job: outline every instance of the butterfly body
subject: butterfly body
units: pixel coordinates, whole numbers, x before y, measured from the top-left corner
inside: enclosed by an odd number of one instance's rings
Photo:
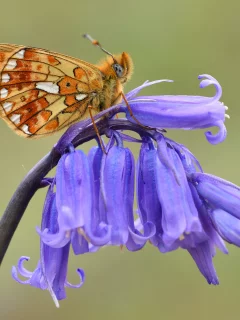
[[[41,49],[36,48],[5,44],[0,44],[0,115],[7,123],[12,128],[20,135],[27,137],[39,137],[53,133],[75,122],[89,117],[89,113],[88,108],[91,107],[92,113],[94,115],[105,109],[117,103],[122,99],[123,85],[130,78],[132,70],[132,61],[128,54],[124,53],[114,56],[109,57],[98,65],[93,65],[87,62],[61,54]]]

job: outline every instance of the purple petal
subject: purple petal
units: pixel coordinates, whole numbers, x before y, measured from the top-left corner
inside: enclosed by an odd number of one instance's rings
[[[177,160],[171,153],[170,155],[167,145],[162,138],[158,143],[158,152],[159,156],[156,161],[155,173],[157,189],[157,193],[162,207],[162,218],[163,240],[166,245],[169,246],[183,234],[187,227],[186,214],[186,209],[189,210],[187,202],[188,202],[187,195],[183,194],[182,187],[183,189],[182,181],[185,173],[176,171],[175,167]]]
[[[203,171],[201,166],[198,160],[184,145],[177,143],[174,141],[170,139],[165,137],[165,141],[171,145],[176,151],[180,159],[187,174],[190,174],[196,172],[196,168],[201,172]]]
[[[213,77],[207,74],[201,74],[203,75],[199,75],[198,78],[199,79],[207,78],[206,80],[202,80],[200,83],[200,88],[205,88],[205,87],[210,85],[214,85],[216,89],[216,95],[212,98],[212,102],[216,102],[217,101],[221,98],[222,94],[222,89],[218,81]]]
[[[49,266],[45,265],[49,268],[46,268],[46,272],[50,273],[50,269],[52,273],[52,277],[54,274],[54,278],[52,280],[52,288],[58,300],[61,300],[66,298],[65,285],[67,274],[67,270],[69,254],[70,244],[69,242],[65,247],[58,249],[51,249],[49,246],[49,253],[52,253],[48,255],[51,260],[51,264],[49,260],[45,262],[49,264]],[[49,277],[50,279],[50,274]]]
[[[126,154],[125,149],[121,147],[113,146],[108,152],[108,154],[103,156],[102,167],[102,186],[103,199],[105,204],[105,208],[107,213],[108,224],[112,226],[111,233],[111,245],[117,245],[126,244],[128,237],[128,219],[126,209],[127,204],[128,200],[128,195],[125,194],[124,189],[125,183],[123,182],[127,179],[127,175],[131,174],[125,166],[126,162]]]
[[[199,194],[205,199],[207,199],[210,204],[215,207],[226,211],[233,215],[237,218],[240,218],[240,188],[235,185],[230,183],[227,181],[214,176],[209,175],[202,173],[196,173],[191,175],[191,179],[195,182],[195,186]]]
[[[125,173],[123,182],[124,188],[123,192],[125,195],[124,203],[125,203],[126,212],[128,219],[128,224],[129,236],[127,241],[126,246],[128,250],[135,251],[141,249],[150,238],[155,234],[156,228],[152,222],[148,222],[143,225],[143,229],[144,231],[142,235],[139,231],[135,229],[134,218],[133,206],[134,200],[134,189],[135,167],[134,158],[132,154],[129,149],[125,148]]]
[[[200,198],[194,185],[190,183],[190,186],[194,201],[199,213],[199,214],[204,230],[213,244],[217,246],[223,253],[227,254],[229,252],[228,251],[223,240],[222,239],[218,234],[214,228],[209,217],[208,210],[205,204]]]
[[[38,228],[36,228],[37,233],[40,235],[42,241],[47,245],[53,248],[60,248],[65,246],[71,239],[70,234],[71,236],[71,232],[67,232],[63,231],[59,232],[56,234],[49,233],[49,231],[46,227],[46,229],[42,231]]]
[[[129,228],[129,231],[131,236],[131,240],[134,243],[131,242],[131,249],[129,249],[129,243],[126,244],[127,248],[132,251],[138,250],[143,247],[148,240],[151,240],[152,242],[151,238],[155,235],[156,231],[156,229],[155,225],[151,222],[148,222],[143,225],[144,234],[143,232],[143,234],[138,231],[137,229],[133,229]],[[136,247],[134,247],[133,243],[136,245]],[[129,239],[128,240],[129,242]]]
[[[47,277],[45,277],[44,273],[41,266],[41,261],[38,261],[38,262],[37,266],[32,275],[29,282],[30,285],[40,289],[44,290],[48,289],[48,281]]]
[[[38,234],[40,235],[41,239],[45,244],[54,248],[59,248],[63,247],[70,241],[70,237],[69,234],[64,231],[63,230],[59,231],[58,222],[58,211],[56,205],[56,195],[53,191],[54,183],[49,189],[46,198],[43,211],[42,223],[41,227],[42,229],[41,231],[38,227],[37,230]]]
[[[111,225],[109,227],[103,200],[102,193],[100,188],[100,184],[101,166],[103,155],[101,148],[95,147],[90,150],[88,157],[90,167],[91,171],[91,175],[94,182],[92,185],[92,190],[93,198],[92,196],[93,203],[92,216],[91,220],[86,226],[86,232],[91,241],[92,244],[96,246],[102,246],[106,244],[110,241],[111,233]]]
[[[139,215],[141,219],[143,226],[148,226],[149,222],[151,222],[155,228],[155,235],[150,239],[153,245],[158,246],[160,241],[162,241],[161,237],[159,237],[159,234],[162,234],[162,228],[161,224],[162,216],[162,212],[161,205],[159,201],[157,191],[155,174],[155,170],[157,158],[157,152],[153,145],[149,146],[146,142],[145,144],[143,144],[141,149],[137,167],[137,196]]]
[[[18,262],[17,269],[21,276],[28,278],[32,276],[32,272],[28,271],[23,265],[23,264],[25,261],[29,261],[30,259],[30,257],[24,256],[22,256],[19,260]]]
[[[211,284],[215,285],[219,284],[218,278],[212,261],[212,256],[210,247],[208,242],[206,241],[195,248],[191,248],[189,249],[188,250],[198,267],[200,271],[206,279],[210,285]]]
[[[86,219],[91,216],[92,204],[92,200],[91,185],[89,164],[86,155],[81,151],[76,151],[62,156],[57,167],[56,182],[57,191],[56,194],[56,200],[59,217],[58,215],[59,230],[67,231],[73,229],[84,226]]]
[[[65,282],[65,286],[72,288],[79,288],[84,284],[85,280],[85,275],[84,270],[79,268],[78,270],[77,268],[77,272],[80,278],[80,283],[76,285],[74,285],[70,283],[67,281]]]
[[[73,250],[76,255],[81,254],[83,254],[89,252],[89,244],[87,240],[85,239],[83,235],[79,234],[80,233],[76,230],[75,229],[72,233],[72,236],[71,241]]]
[[[162,207],[162,220],[163,236],[163,240],[166,245],[171,245],[174,241],[180,237],[185,230],[187,225],[185,217],[180,184],[178,176],[174,168],[174,163],[172,163],[168,155],[167,145],[162,144],[160,149],[161,158],[158,158],[156,162],[155,174],[156,180],[158,197]],[[170,169],[168,163],[170,163],[171,167]]]
[[[216,229],[221,236],[228,242],[240,247],[240,220],[226,212],[226,211],[219,209],[217,209],[212,211],[210,215],[209,215]]]
[[[225,139],[227,135],[227,131],[225,126],[223,122],[221,121],[216,121],[216,123],[214,125],[218,127],[219,129],[217,133],[215,135],[213,134],[209,131],[205,132],[205,135],[209,143],[210,142],[212,144],[216,144],[220,143],[225,140]]]
[[[140,86],[134,89],[128,93],[126,94],[126,98],[128,101],[132,99],[143,89],[149,86],[163,82],[173,82],[172,80],[164,79],[162,80],[156,80],[151,82],[147,81],[146,81]]]
[[[30,284],[30,280],[30,276],[23,275],[15,266],[12,266],[12,272],[11,272],[13,279],[21,284]],[[27,280],[23,280],[19,279],[18,275],[18,271],[19,272],[21,276],[28,277],[29,279]],[[24,258],[26,257],[22,257],[18,260],[22,260],[20,259]]]
[[[173,149],[169,148],[169,154],[172,159],[174,164],[175,164],[175,169],[179,177],[179,180],[181,184],[182,201],[184,208],[186,223],[187,223],[185,231],[186,233],[197,232],[203,232],[197,209],[193,200],[192,195],[186,176],[186,174],[180,159],[179,158],[177,153]]]

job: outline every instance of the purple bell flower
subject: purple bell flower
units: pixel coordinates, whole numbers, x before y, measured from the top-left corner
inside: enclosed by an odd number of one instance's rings
[[[135,167],[133,155],[128,148],[123,148],[121,140],[120,141],[118,136],[118,145],[111,147],[106,155],[104,155],[102,165],[102,193],[108,222],[111,227],[111,237],[109,245],[125,245],[129,250],[134,251],[141,249],[149,238],[150,239],[155,233],[155,226],[150,222],[144,223],[144,234],[140,233],[135,226],[134,219],[133,203],[134,199],[134,187]]]
[[[218,284],[218,278],[213,264],[212,259],[215,254],[215,245],[226,254],[227,250],[221,237],[221,233],[216,230],[213,225],[209,216],[208,210],[198,193],[196,187],[192,182],[191,175],[201,168],[197,160],[186,148],[166,138],[159,134],[156,134],[157,149],[154,145],[151,139],[147,139],[142,145],[138,162],[138,176],[137,174],[138,188],[137,192],[138,198],[138,211],[142,224],[146,221],[152,222],[156,228],[156,234],[150,239],[151,243],[164,253],[181,248],[188,251],[196,263],[200,271],[204,276],[209,284]]]
[[[151,139],[146,138],[142,145],[137,165],[137,193],[138,213],[144,230],[150,221],[155,226],[156,230],[155,234],[149,239],[153,245],[158,246],[162,241],[162,226],[161,222],[162,218],[162,209],[161,204],[158,197],[156,186],[155,170],[157,158],[157,153],[153,143]]]
[[[59,230],[57,234],[52,234],[48,229],[41,233],[42,241],[52,247],[60,248],[70,242],[76,255],[97,250],[99,246],[106,244],[110,239],[110,234],[109,229],[104,221],[99,221],[99,223],[96,227],[96,217],[99,212],[95,211],[93,191],[93,173],[87,156],[80,150],[75,150],[71,146],[70,152],[62,156],[57,167],[56,180],[56,204],[58,212],[58,220]]]
[[[19,260],[17,267],[13,266],[12,269],[12,277],[18,282],[22,284],[28,284],[46,291],[48,289],[57,307],[59,307],[58,300],[66,299],[65,287],[80,288],[84,282],[85,277],[83,269],[76,269],[80,277],[81,281],[78,285],[72,285],[66,280],[67,274],[68,262],[70,243],[68,243],[61,248],[52,248],[48,246],[41,241],[40,254],[40,259],[35,270],[32,272],[28,271],[23,265],[24,261],[28,261],[30,258],[23,255]],[[58,221],[57,223],[58,214],[56,204],[56,194],[52,191],[53,185],[49,187],[44,207],[42,219],[42,230],[47,229],[54,234],[58,232]],[[22,280],[18,278],[18,273],[22,276],[28,278],[28,280]]]
[[[240,210],[239,212],[240,204],[240,188],[237,186],[227,181],[209,174],[201,173],[194,173],[191,177],[195,184],[198,191],[201,196],[209,201],[214,207],[219,208],[228,212],[234,216],[240,219]]]
[[[135,118],[142,124],[154,128],[177,129],[191,130],[196,129],[202,129],[216,126],[219,128],[219,132],[214,135],[209,131],[205,132],[205,136],[210,143],[215,144],[222,142],[226,136],[226,129],[224,123],[226,117],[230,117],[224,113],[227,109],[222,102],[219,101],[222,94],[222,90],[220,84],[211,76],[205,74],[199,76],[199,79],[207,78],[200,82],[200,88],[204,88],[210,85],[214,85],[216,89],[216,95],[212,98],[200,96],[175,95],[169,96],[165,95],[161,96],[149,96],[133,97],[143,88],[151,84],[160,82],[146,83],[140,87],[134,90],[127,95],[128,101]],[[135,123],[134,119],[126,108],[125,112],[128,120]]]
[[[206,208],[207,208],[208,216],[214,226],[216,230],[221,236],[224,240],[237,246],[240,246],[240,188],[237,186],[223,179],[210,175],[202,173],[195,173],[190,176],[194,184],[197,191],[202,199]]]

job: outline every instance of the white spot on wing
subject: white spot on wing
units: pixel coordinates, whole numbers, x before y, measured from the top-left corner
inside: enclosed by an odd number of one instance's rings
[[[57,94],[59,93],[59,89],[58,85],[57,85],[52,82],[39,82],[36,84],[36,88],[44,91],[49,92],[47,93]]]
[[[25,50],[23,49],[21,50],[14,55],[14,58],[23,59],[24,58]]]
[[[17,65],[17,61],[13,59],[12,59],[10,60],[9,60],[5,68],[5,69],[10,70],[14,69]]]
[[[14,124],[18,125],[20,122],[21,115],[19,114],[13,114],[10,118],[10,119]]]
[[[8,90],[6,88],[2,88],[0,91],[0,98],[2,98],[2,99],[7,97],[8,94]]]
[[[21,128],[26,134],[31,135],[30,131],[29,133],[29,129],[28,125],[25,124],[21,126]]]
[[[2,75],[2,82],[5,83],[9,81],[10,79],[10,78],[9,74],[5,73],[3,74]]]
[[[12,108],[13,103],[11,102],[4,102],[3,105],[4,110],[7,112],[9,112]]]
[[[74,97],[76,97],[76,100],[80,101],[86,98],[87,96],[87,94],[78,94]]]

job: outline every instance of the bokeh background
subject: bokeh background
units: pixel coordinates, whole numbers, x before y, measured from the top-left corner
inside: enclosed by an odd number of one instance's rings
[[[127,91],[139,85],[147,79],[152,80],[164,78],[174,79],[175,83],[159,84],[145,90],[144,94],[175,94],[214,95],[214,88],[199,89],[197,75],[204,73],[208,73],[217,78],[223,88],[222,100],[228,106],[231,120],[227,120],[228,136],[225,142],[216,146],[210,145],[205,139],[203,131],[187,132],[173,131],[167,135],[186,145],[199,159],[206,172],[218,175],[240,185],[239,152],[240,105],[239,97],[240,51],[240,2],[235,0],[167,0],[121,0],[117,1],[81,0],[43,0],[34,2],[29,0],[17,0],[5,1],[1,0],[0,42],[23,44],[45,48],[74,56],[95,63],[105,55],[81,37],[86,31],[100,41],[106,49],[115,53],[126,51],[132,55],[135,65],[135,74],[125,90]],[[69,280],[73,282],[78,281],[75,270],[78,266],[86,270],[86,283],[80,290],[67,289],[68,299],[62,302],[60,309],[56,309],[48,292],[15,283],[10,276],[11,266],[16,264],[20,255],[28,255],[32,260],[26,265],[33,271],[39,256],[39,240],[34,227],[40,224],[42,207],[46,190],[41,190],[36,195],[29,206],[11,243],[0,272],[0,319],[7,320],[71,319],[75,318],[84,319],[179,319],[221,319],[239,319],[240,274],[240,250],[229,245],[229,257],[218,252],[214,260],[221,284],[215,287],[208,285],[187,253],[183,250],[163,255],[149,244],[141,252],[132,253],[116,248],[106,248],[97,253],[81,256],[72,256],[69,271]],[[0,124],[0,175],[1,179],[0,194],[0,212],[3,212],[15,189],[21,180],[36,162],[48,152],[60,135],[32,141],[17,137],[2,120]],[[85,151],[90,147],[86,144]]]

